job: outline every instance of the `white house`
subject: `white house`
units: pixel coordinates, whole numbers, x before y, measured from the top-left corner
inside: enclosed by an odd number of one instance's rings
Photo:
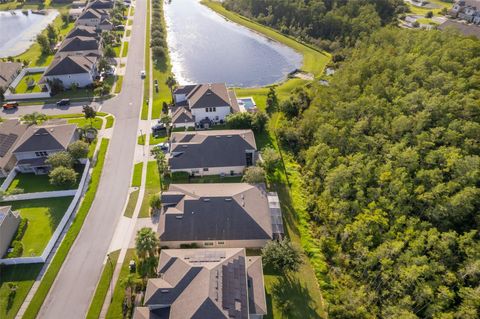
[[[70,144],[76,141],[79,137],[76,124],[48,124],[40,126],[30,126],[22,137],[13,151],[13,154],[17,160],[16,169],[23,173],[34,173],[38,175],[48,173],[50,166],[45,162],[49,155],[66,150]]]
[[[257,151],[254,134],[251,130],[218,130],[212,131],[181,132],[173,132],[170,138],[170,151],[167,157],[169,166],[171,172],[187,172],[190,176],[217,175],[237,175],[242,174],[246,167],[254,165],[258,156]]]
[[[79,87],[84,87],[92,85],[97,74],[96,64],[97,58],[93,56],[88,56],[77,55],[73,56],[67,56],[65,57],[57,56],[52,62],[45,72],[41,81],[54,81],[55,79],[60,80],[65,88],[69,88],[72,84],[76,84]]]
[[[174,101],[176,107],[183,107],[187,112],[191,113],[191,117],[195,119],[195,123],[199,126],[206,127],[216,123],[223,122],[228,115],[234,112],[239,112],[239,106],[235,94],[233,90],[228,90],[224,83],[212,83],[210,84],[203,84],[182,86],[175,89],[174,92]],[[182,124],[173,122],[173,125],[177,125]]]
[[[18,212],[12,211],[10,206],[2,206],[0,209],[0,259],[6,254],[11,242],[15,235],[19,224],[21,219]]]

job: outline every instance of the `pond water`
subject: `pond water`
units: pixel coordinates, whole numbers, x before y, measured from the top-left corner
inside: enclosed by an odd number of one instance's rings
[[[13,10],[11,11],[0,11],[0,57],[16,56],[27,50],[35,40],[38,33],[40,33],[49,24],[53,21],[58,14],[58,11],[54,10],[48,10],[46,14],[35,14],[30,11]]]
[[[231,86],[247,87],[263,86],[284,80],[289,73],[302,66],[302,56],[291,48],[267,38],[244,27],[229,21],[208,8],[200,4],[198,0],[173,0],[169,3],[165,3],[164,8],[168,34],[168,43],[173,72],[178,82],[182,84],[209,82],[224,82]]]

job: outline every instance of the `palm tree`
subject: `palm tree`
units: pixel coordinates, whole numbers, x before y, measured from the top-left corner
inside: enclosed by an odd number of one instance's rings
[[[35,113],[25,114],[25,115],[21,117],[21,121],[26,124],[31,125],[36,125],[41,123],[47,120],[47,116],[45,114],[37,112],[33,112]]]
[[[169,88],[171,92],[172,100],[173,102],[173,88],[177,83],[174,77],[172,76],[174,75],[169,75],[165,83]]]
[[[140,229],[137,233],[136,240],[136,248],[138,256],[142,259],[146,259],[146,257],[155,257],[157,249],[159,245],[159,240],[156,235],[156,234],[150,227],[145,227]]]
[[[152,151],[152,155],[153,155],[157,162],[157,167],[159,172],[160,178],[160,182],[161,190],[163,190],[163,179],[168,167],[167,161],[164,152],[159,148],[154,148]]]
[[[129,309],[132,307],[132,301],[134,296],[134,292],[136,288],[136,287],[141,281],[137,276],[137,275],[133,273],[129,273],[126,277],[121,279],[120,284],[126,289],[125,298],[127,301],[127,305]]]

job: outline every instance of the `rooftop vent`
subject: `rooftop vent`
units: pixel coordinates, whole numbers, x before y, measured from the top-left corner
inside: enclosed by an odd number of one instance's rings
[[[204,198],[203,200],[204,202],[208,202],[211,200],[208,198]]]
[[[232,198],[225,198],[225,201],[232,201]]]
[[[166,289],[162,289],[161,292],[163,293],[167,293],[170,291]]]
[[[232,135],[228,135],[227,138],[232,138]]]
[[[176,215],[176,219],[183,219],[183,216],[178,215],[177,217]]]

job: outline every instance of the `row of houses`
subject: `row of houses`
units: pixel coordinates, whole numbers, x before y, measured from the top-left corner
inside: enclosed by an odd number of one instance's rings
[[[467,21],[467,22],[475,24],[480,26],[480,1],[476,0],[460,0],[454,4],[452,8],[449,13],[452,17]]]
[[[134,319],[171,318],[263,318],[267,313],[262,261],[261,256],[247,256],[246,249],[260,249],[270,241],[282,238],[284,231],[279,199],[276,193],[268,192],[264,184],[230,183],[192,183],[188,184],[170,184],[167,190],[162,192],[157,233],[162,247],[158,267],[158,278],[148,279],[143,306],[135,308]],[[206,130],[173,132],[169,139],[166,154],[169,170],[173,174],[183,172],[190,176],[220,175],[224,176],[241,175],[247,167],[254,165],[260,159],[253,131],[247,130]],[[176,128],[206,128],[224,121],[229,114],[242,111],[233,90],[229,90],[223,83],[180,86],[173,91],[174,105],[171,109],[172,125]]]
[[[69,145],[78,140],[79,136],[76,124],[69,124],[64,120],[58,120],[45,123],[41,125],[30,125],[24,124],[16,120],[6,120],[0,124],[0,177],[5,178],[14,170],[23,173],[46,174],[51,169],[50,165],[46,161],[49,155],[62,151],[66,151]],[[0,209],[0,258],[5,255],[16,232],[21,219],[18,212],[12,211],[10,206],[2,206]]]
[[[111,0],[95,0],[89,2],[86,7],[77,9],[69,14],[76,19],[74,29],[69,33],[58,47],[54,59],[43,75],[41,83],[51,83],[57,80],[61,82],[64,88],[68,88],[74,85],[78,87],[84,87],[92,85],[98,76],[97,64],[103,55],[102,37],[101,36],[102,32],[109,31],[115,28],[109,18],[115,3]]]

